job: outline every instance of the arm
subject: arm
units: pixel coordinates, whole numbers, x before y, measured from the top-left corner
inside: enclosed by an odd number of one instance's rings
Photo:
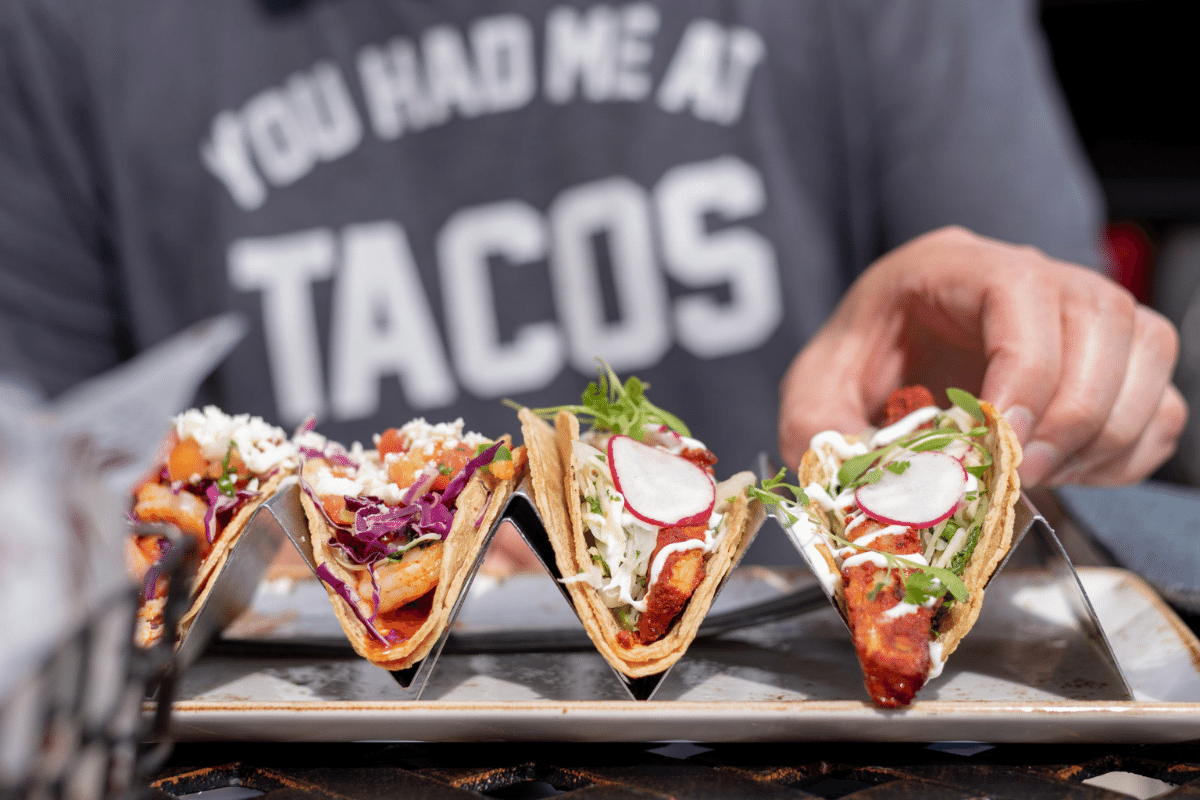
[[[795,465],[813,433],[826,428],[861,429],[875,416],[890,390],[908,382],[925,382],[937,391],[951,384],[976,392],[1006,412],[1027,449],[1021,477],[1029,483],[1121,483],[1144,478],[1172,452],[1187,410],[1170,380],[1179,340],[1169,324],[1106,278],[1068,262],[1095,266],[1101,205],[1068,126],[1028,4],[967,0],[958,4],[900,0],[871,7],[862,20],[862,42],[873,69],[872,117],[881,245],[889,251],[857,279],[832,317],[794,361],[782,385],[780,444],[786,462]]]
[[[123,354],[117,311],[113,245],[109,231],[94,118],[90,111],[83,71],[72,42],[60,20],[44,5],[11,1],[0,10],[0,316],[8,343],[0,349],[0,372],[23,372],[50,395],[119,362]]]

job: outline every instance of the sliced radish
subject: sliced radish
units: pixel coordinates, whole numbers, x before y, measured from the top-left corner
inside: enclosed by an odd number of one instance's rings
[[[715,485],[707,473],[693,462],[623,435],[616,435],[609,440],[607,450],[610,470],[617,488],[625,498],[626,507],[633,515],[647,523],[660,527],[705,524],[710,516],[715,500]]]
[[[929,527],[951,517],[963,496],[967,482],[967,473],[961,463],[954,457],[938,451],[928,451],[912,454],[896,461],[908,461],[908,467],[899,475],[885,468],[879,481],[859,487],[855,493],[856,503],[867,515],[881,522],[915,528]]]

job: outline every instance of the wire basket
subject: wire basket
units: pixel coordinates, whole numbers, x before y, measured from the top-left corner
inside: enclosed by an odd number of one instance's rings
[[[161,566],[170,583],[164,611],[164,635],[158,644],[146,649],[135,647],[133,634],[141,590],[132,584],[90,609],[77,628],[23,678],[15,683],[0,705],[0,800],[20,799],[113,800],[143,796],[147,790],[146,777],[161,765],[172,749],[167,734],[176,676],[174,634],[188,598],[193,551],[186,543],[172,548]],[[153,714],[143,713],[147,698],[155,699]]]

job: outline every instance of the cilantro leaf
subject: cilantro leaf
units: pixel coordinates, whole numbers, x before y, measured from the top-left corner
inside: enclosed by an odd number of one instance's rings
[[[238,477],[235,469],[231,469],[230,461],[234,447],[232,441],[222,462],[222,475],[216,480],[216,484],[220,492],[228,497],[235,497],[236,493],[236,482]]]
[[[877,450],[860,455],[854,456],[844,461],[839,469],[837,477],[839,485],[846,487],[855,482],[881,455]]]
[[[978,421],[986,424],[986,420],[978,399],[968,392],[958,388],[950,387],[946,389],[946,394],[952,403],[965,411]]]

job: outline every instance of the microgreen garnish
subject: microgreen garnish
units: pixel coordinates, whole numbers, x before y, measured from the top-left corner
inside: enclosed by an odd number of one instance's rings
[[[237,474],[236,469],[231,470],[230,461],[234,446],[232,442],[222,462],[222,475],[216,480],[216,484],[220,492],[229,497],[236,497],[236,488]]]
[[[838,471],[837,479],[839,484],[844,487],[848,487],[861,477],[875,461],[879,459],[883,453],[879,451],[873,451],[863,454],[854,456],[844,461]]]
[[[968,392],[964,390],[953,387],[946,388],[946,394],[952,403],[965,411],[975,419],[982,423],[987,423],[978,399]]]
[[[533,413],[545,419],[553,419],[561,409],[569,411],[577,416],[590,418],[592,429],[627,435],[639,441],[644,440],[646,425],[664,425],[682,436],[691,437],[685,423],[673,414],[656,406],[644,396],[649,385],[632,376],[622,385],[617,375],[605,361],[597,358],[599,379],[589,384],[583,394],[581,404],[531,409]],[[504,401],[511,406],[516,405],[509,401]]]
[[[915,571],[904,577],[906,597],[910,592],[933,592],[932,578],[936,578],[941,584],[940,590],[936,593],[926,596],[925,600],[939,596],[947,591],[957,600],[961,602],[968,598],[969,593],[964,583],[951,569],[934,567],[916,562],[897,555],[855,543],[835,534],[829,534],[832,539],[840,545],[852,547],[863,552],[877,553],[887,560],[889,570],[904,567]],[[929,578],[921,578],[910,589],[910,583],[917,574],[926,574]]]
[[[765,479],[761,482],[761,486],[750,485],[747,490],[749,496],[759,500],[765,504],[778,507],[789,518],[789,524],[794,524],[799,518],[793,514],[784,504],[787,499],[782,493],[774,490],[780,489],[791,493],[793,497],[793,502],[805,507],[809,505],[809,500],[803,489],[797,485],[788,484],[784,479],[786,472],[786,468],[781,468],[773,478]]]
[[[885,469],[897,475],[902,475],[910,466],[910,461],[896,461],[886,464]]]

